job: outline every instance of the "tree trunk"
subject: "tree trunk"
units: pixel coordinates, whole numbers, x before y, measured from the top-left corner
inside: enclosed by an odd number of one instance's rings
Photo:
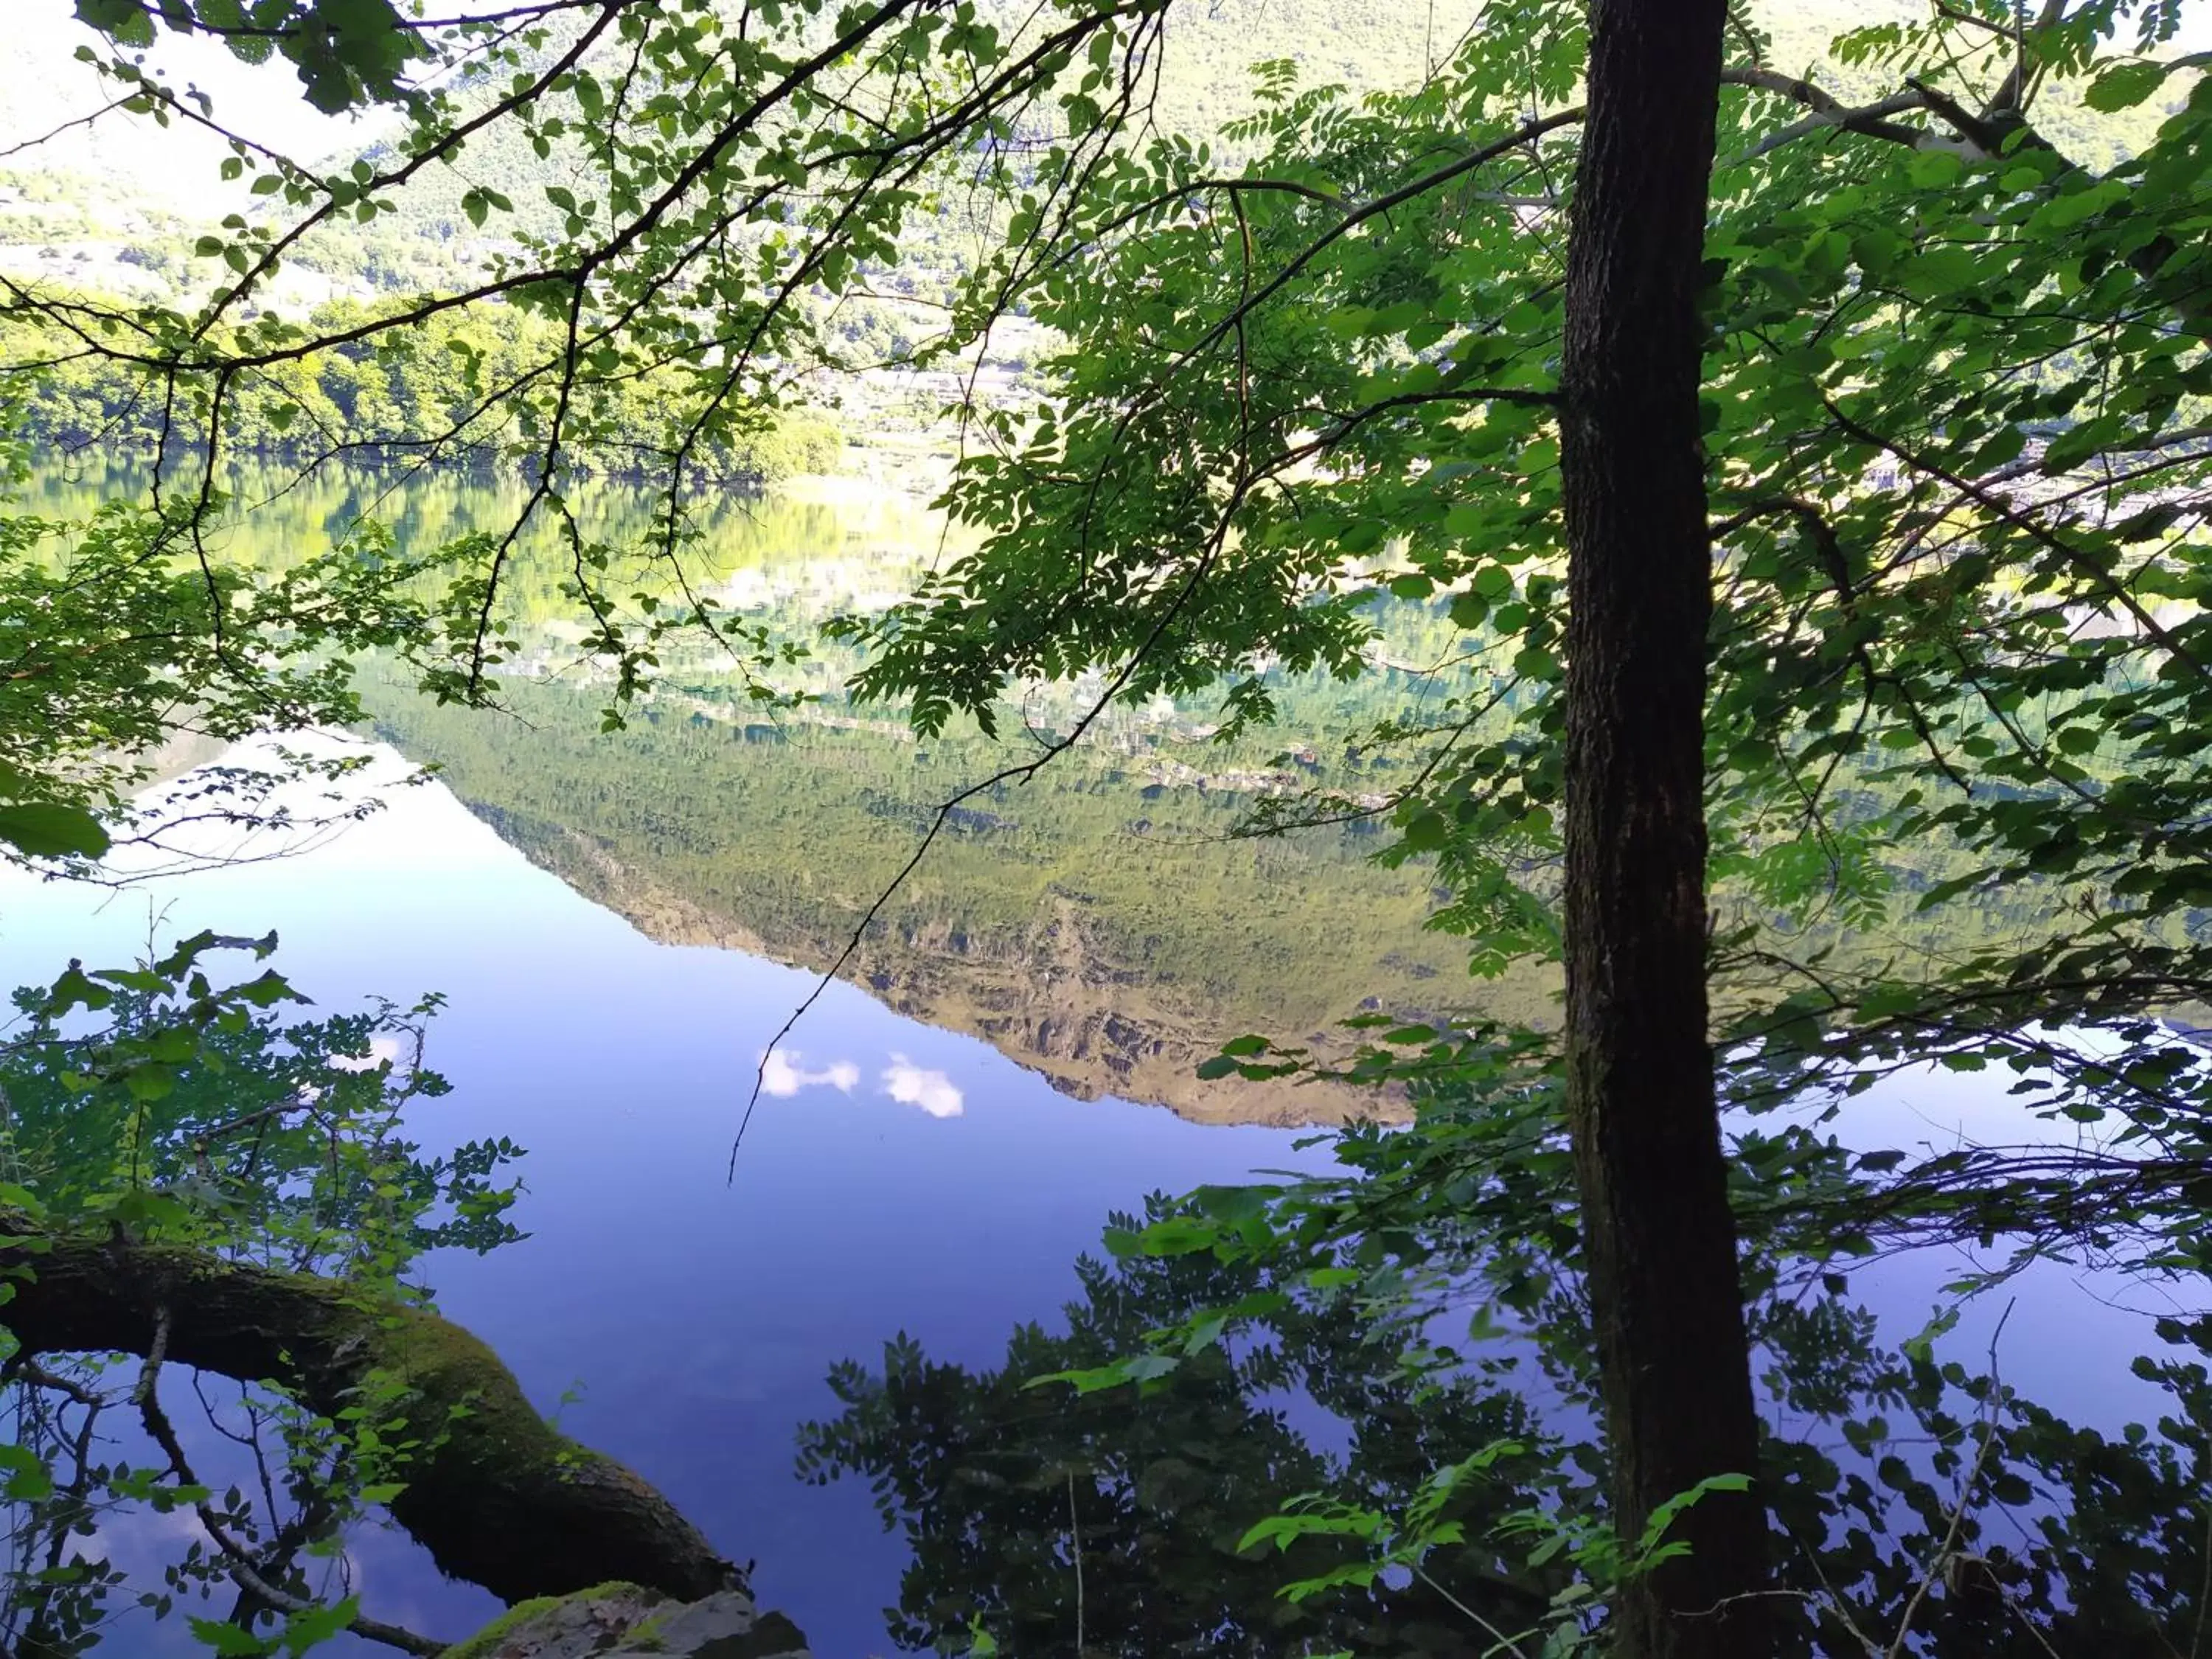
[[[1697,311],[1725,15],[1723,0],[1594,0],[1585,125],[1570,234],[1562,382],[1563,489],[1570,555],[1565,890],[1567,1093],[1619,1530],[1632,1545],[1656,1506],[1711,1476],[1754,1473],[1758,1426],[1708,1033],[1703,731],[1711,560],[1698,404],[1704,331]],[[1692,1553],[1623,1589],[1614,1605],[1614,1654],[1625,1659],[1765,1655],[1768,1620],[1755,1592],[1765,1581],[1765,1514],[1756,1495],[1716,1492],[1695,1504],[1672,1532]]]
[[[664,1497],[629,1469],[568,1440],[547,1425],[492,1350],[458,1325],[335,1280],[235,1265],[191,1248],[59,1237],[24,1237],[10,1218],[0,1217],[0,1279],[15,1288],[0,1316],[27,1352],[147,1352],[162,1308],[170,1316],[169,1360],[245,1381],[272,1381],[325,1416],[354,1403],[351,1393],[373,1370],[395,1376],[413,1392],[398,1408],[422,1444],[400,1474],[408,1483],[389,1510],[449,1575],[477,1583],[510,1603],[623,1579],[689,1601],[739,1585],[739,1574]]]

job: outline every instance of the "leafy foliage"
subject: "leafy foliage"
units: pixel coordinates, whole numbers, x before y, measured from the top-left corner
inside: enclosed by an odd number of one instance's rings
[[[73,963],[48,989],[19,992],[17,1031],[0,1055],[1,1229],[15,1243],[94,1231],[137,1244],[175,1244],[225,1260],[337,1277],[368,1296],[399,1290],[419,1254],[434,1247],[489,1250],[521,1236],[505,1215],[517,1193],[498,1173],[520,1151],[502,1139],[428,1158],[401,1129],[403,1111],[447,1092],[444,1080],[422,1066],[424,1024],[440,1000],[286,1024],[276,1011],[305,1000],[274,970],[224,981],[210,960],[240,950],[265,959],[276,943],[199,935],[136,966],[88,970]],[[318,1416],[274,1389],[246,1387],[226,1407],[201,1394],[215,1431],[251,1444],[264,1476],[259,1494],[201,1485],[159,1399],[160,1339],[152,1361],[125,1370],[101,1356],[58,1360],[12,1350],[3,1366],[18,1431],[6,1494],[15,1502],[0,1614],[19,1651],[57,1655],[86,1650],[123,1601],[163,1617],[183,1598],[245,1591],[228,1618],[191,1618],[193,1632],[221,1652],[301,1652],[360,1622],[352,1599],[319,1600],[318,1582],[348,1525],[401,1490],[421,1437],[406,1425],[410,1385],[393,1376],[365,1389],[333,1417]],[[201,1521],[159,1592],[136,1588],[72,1542],[114,1512],[192,1510]],[[105,1413],[134,1407],[167,1467],[109,1455],[95,1427]],[[252,1625],[283,1614],[265,1639]]]
[[[1605,1647],[1601,1607],[1624,1576],[1663,1559],[1687,1492],[1626,1555],[1605,1522],[1601,1453],[1589,1439],[1591,1377],[1571,1292],[1547,1308],[1516,1300],[1511,1284],[1532,1261],[1573,1280],[1572,1244],[1541,1242],[1487,1258],[1459,1224],[1492,1207],[1462,1190],[1435,1196],[1420,1218],[1357,1176],[1299,1194],[1215,1188],[1111,1221],[1112,1261],[1085,1261],[1064,1334],[1018,1330],[1000,1370],[937,1363],[905,1338],[887,1345],[879,1370],[848,1364],[832,1372],[843,1413],[801,1434],[801,1474],[870,1480],[884,1517],[915,1548],[893,1627],[902,1644],[947,1653],[1069,1643],[1080,1629],[1112,1651],[1467,1651],[1558,1655]],[[1761,1487],[1772,1494],[1780,1654],[1861,1650],[2009,1655],[2188,1639],[2201,1621],[2207,1411],[2201,1324],[2161,1328],[2175,1355],[2141,1365],[2172,1393],[2164,1419],[2113,1437],[2070,1425],[2005,1388],[1990,1361],[1967,1365],[1920,1341],[1889,1349],[1839,1285],[1761,1299],[1757,1323],[1771,1423]],[[1382,1292],[1388,1279],[1435,1285],[1452,1263],[1468,1270],[1455,1297],[1407,1303]],[[1358,1170],[1388,1177],[1400,1134],[1355,1144]],[[1375,1202],[1358,1233],[1310,1225],[1327,1206]]]
[[[526,5],[498,20],[409,22],[377,0],[162,11],[252,53],[276,50],[327,108],[382,99],[404,107],[407,135],[388,152],[324,174],[235,142],[270,217],[240,216],[199,244],[216,284],[182,306],[28,294],[12,305],[44,341],[159,388],[162,439],[188,430],[182,516],[157,520],[149,545],[198,547],[240,437],[286,424],[313,365],[368,352],[388,368],[472,307],[502,306],[524,319],[499,383],[471,380],[474,339],[458,320],[462,437],[479,386],[529,484],[507,529],[457,541],[430,631],[443,655],[422,675],[449,700],[483,696],[519,643],[501,619],[524,531],[548,521],[586,644],[614,668],[615,723],[659,669],[663,642],[690,629],[766,662],[766,635],[723,636],[684,558],[697,526],[688,513],[714,457],[732,452],[836,356],[827,319],[949,204],[970,206],[991,244],[953,286],[925,362],[964,366],[1017,310],[1045,325],[1051,398],[1033,406],[962,401],[963,449],[945,503],[965,533],[906,603],[841,621],[833,647],[861,652],[860,697],[898,702],[928,742],[969,721],[994,738],[1010,687],[1085,684],[1084,701],[1034,746],[931,817],[924,847],[972,799],[1073,750],[1120,701],[1218,694],[1226,741],[1279,714],[1285,678],[1363,672],[1382,597],[1441,607],[1476,684],[1434,725],[1383,722],[1375,741],[1424,753],[1392,800],[1395,857],[1430,858],[1449,885],[1451,923],[1484,973],[1544,971],[1555,939],[1566,659],[1559,453],[1565,242],[1588,43],[1582,8],[1516,0],[1412,89],[1359,97],[1264,64],[1254,108],[1216,141],[1140,120],[1162,40],[1161,0],[1078,0],[1017,20],[927,4]],[[1800,1618],[1790,1640],[2048,1651],[2048,1644],[2148,1622],[2176,1651],[2201,1613],[2201,1370],[2146,1361],[2180,1400],[2121,1451],[1938,1363],[1931,1335],[1885,1354],[1830,1281],[1841,1258],[1960,1238],[2034,1256],[2090,1249],[2201,1289],[2203,1129],[2212,1079],[2158,1018],[2211,990],[2199,915],[2212,861],[2200,732],[2212,723],[2212,94],[2171,40],[2172,5],[1996,0],[1847,28],[1829,64],[1784,70],[1740,19],[1712,181],[1703,433],[1714,506],[1707,811],[1718,896],[1711,968],[1724,1092],[1748,1115],[1734,1146],[1763,1337],[1811,1350],[1822,1370],[1774,1384],[1863,1461],[1778,1436],[1765,1472]],[[1548,1375],[1588,1399],[1577,1217],[1560,1139],[1556,1039],[1533,1021],[1385,1028],[1350,1070],[1419,1091],[1415,1130],[1345,1143],[1361,1179],[1219,1197],[1152,1217],[1139,1250],[1356,1298],[1360,1316],[1443,1390],[1465,1360],[1430,1330],[1471,1297],[1534,1327]],[[305,240],[348,216],[373,224],[418,175],[451,166],[462,218],[514,232],[471,277],[346,321],[252,309]],[[2018,1074],[2024,1109],[2111,1131],[2071,1149],[1848,1152],[1778,1103],[1838,1109],[1876,1078],[1926,1060]],[[860,1433],[822,1441],[837,1466],[889,1470],[902,1516],[937,1501],[927,1446],[878,1444],[918,1402],[957,1417],[969,1382],[900,1351],[882,1388],[842,1375]],[[1052,1367],[1157,1401],[1178,1376],[1215,1389],[1211,1421],[1238,1421],[1231,1323],[1259,1316],[1187,1305],[1179,1331],[1116,1360],[1127,1328]],[[660,487],[650,530],[626,549],[594,537],[574,510],[583,456],[626,445]],[[1300,1546],[1447,1541],[1406,1492],[1386,1507],[1334,1496],[1276,1534]],[[475,133],[501,125],[540,157],[576,159],[531,218],[461,158]],[[1962,902],[2026,894],[2027,926],[1931,957],[1926,919]],[[2069,149],[2045,119],[2062,87],[2072,112],[2159,118],[2138,143]],[[1276,1077],[1310,1066],[1278,1038],[1240,1040],[1218,1071]],[[2017,1552],[1977,1548],[1986,1504],[2046,1505]],[[933,1642],[958,1640],[1000,1605],[967,1589],[914,1627]],[[629,611],[614,573],[659,559],[682,602]],[[125,53],[106,70],[141,107],[193,118]],[[144,43],[152,14],[100,0],[93,18],[125,46]],[[1893,880],[1880,849],[1911,843],[1948,873]],[[1917,1468],[1881,1412],[1908,1411],[1934,1449]],[[213,576],[199,633],[220,643],[234,605]],[[1330,1561],[1302,1582],[1328,1592],[1372,1589]],[[1620,1573],[1666,1547],[1632,1534],[1603,1569]],[[1101,1496],[1144,1507],[1142,1471],[1117,1472]],[[1182,1632],[1249,1614],[1206,1600]],[[1422,1493],[1471,1448],[1434,1448]],[[64,848],[82,826],[15,821]],[[1008,1483],[1025,1510],[1048,1501],[1036,1480]],[[1810,1311],[1780,1293],[1812,1283],[1829,1299]],[[410,64],[466,71],[403,84]]]
[[[181,738],[227,741],[258,733],[288,733],[357,719],[349,653],[377,648],[416,653],[427,612],[408,591],[440,562],[398,555],[374,527],[363,525],[326,552],[259,577],[210,555],[195,508],[112,500],[76,519],[0,510],[0,838],[18,859],[85,861],[102,855],[117,837],[159,844],[160,826],[127,805],[129,792],[149,779],[162,746]],[[199,815],[234,811],[242,821],[281,777],[235,769],[188,809]],[[22,448],[12,437],[0,452],[11,485],[23,483]],[[282,769],[288,775],[319,769],[303,758]]]

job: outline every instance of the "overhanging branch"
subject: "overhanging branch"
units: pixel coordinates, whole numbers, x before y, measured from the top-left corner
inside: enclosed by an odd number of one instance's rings
[[[477,1583],[507,1601],[569,1593],[619,1577],[690,1601],[741,1584],[742,1576],[659,1492],[628,1468],[566,1438],[546,1424],[497,1355],[466,1330],[364,1285],[232,1262],[194,1248],[36,1232],[21,1215],[0,1212],[0,1274],[14,1285],[4,1322],[27,1356],[73,1352],[129,1353],[161,1358],[246,1382],[273,1382],[322,1416],[336,1416],[372,1376],[398,1381],[405,1393],[394,1409],[419,1447],[389,1510],[449,1575]]]

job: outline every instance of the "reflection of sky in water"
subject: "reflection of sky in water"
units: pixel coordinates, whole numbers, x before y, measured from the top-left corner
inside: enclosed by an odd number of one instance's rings
[[[963,1089],[943,1070],[920,1066],[902,1053],[893,1051],[879,1076],[879,1091],[898,1103],[916,1107],[929,1116],[940,1119],[958,1117],[964,1110]],[[827,1087],[849,1097],[854,1093],[862,1075],[859,1064],[842,1059],[815,1069],[808,1067],[803,1050],[786,1047],[769,1051],[760,1063],[760,1092],[766,1097],[787,1100],[809,1090]]]
[[[860,1076],[859,1066],[849,1060],[839,1060],[818,1070],[803,1069],[804,1053],[795,1048],[779,1048],[764,1054],[760,1067],[761,1093],[772,1097],[788,1098],[808,1088],[827,1085],[849,1096],[857,1085]]]
[[[732,1182],[724,1181],[730,1140],[767,1042],[811,985],[805,974],[726,951],[658,945],[527,862],[439,787],[398,790],[383,812],[302,857],[205,873],[144,893],[96,893],[0,872],[0,965],[9,984],[49,980],[72,954],[106,966],[143,951],[149,931],[281,932],[277,967],[325,1008],[447,992],[427,1059],[456,1089],[416,1109],[426,1144],[506,1134],[525,1146],[524,1243],[486,1258],[444,1255],[427,1263],[445,1310],[490,1340],[548,1413],[574,1388],[562,1425],[639,1468],[739,1560],[757,1557],[760,1594],[795,1617],[825,1659],[884,1650],[878,1609],[895,1600],[902,1545],[883,1533],[862,1486],[805,1487],[792,1478],[793,1426],[834,1411],[824,1370],[905,1331],[939,1360],[994,1366],[1017,1322],[1055,1316],[1109,1208],[1133,1208],[1145,1194],[1319,1161],[1289,1130],[1193,1126],[1159,1109],[1067,1099],[983,1043],[901,1018],[850,986],[833,986],[764,1067],[763,1095]],[[2015,1283],[2002,1360],[2006,1381],[2063,1413],[2109,1426],[2154,1404],[2123,1369],[2147,1334],[2136,1307],[2161,1305],[2148,1290],[2042,1263]],[[1866,1146],[2042,1136],[1991,1077],[1905,1075],[1849,1106],[1847,1140]],[[354,1551],[368,1612],[445,1634],[463,1633],[490,1605],[482,1592],[440,1582],[401,1534],[373,1530]],[[1908,1334],[1964,1264],[1948,1250],[1857,1268],[1853,1285]],[[2004,1303],[1993,1297],[1963,1322],[1954,1352],[1978,1361]],[[164,1540],[120,1521],[107,1547],[132,1566]]]
[[[837,1358],[872,1359],[902,1330],[945,1361],[995,1366],[1016,1324],[1056,1315],[1109,1209],[1135,1207],[1146,1194],[1317,1161],[1287,1130],[1190,1125],[1162,1109],[1068,1099],[979,1040],[920,1026],[846,985],[831,987],[775,1057],[732,1184],[724,1181],[731,1139],[767,1042],[811,985],[808,975],[729,951],[659,945],[530,865],[441,788],[396,791],[385,811],[310,854],[161,884],[149,904],[164,933],[280,932],[276,966],[325,1012],[439,989],[452,1000],[433,1025],[426,1060],[456,1086],[415,1109],[426,1145],[507,1134],[528,1149],[516,1218],[532,1237],[488,1258],[443,1254],[426,1264],[443,1310],[491,1341],[544,1411],[580,1382],[562,1426],[639,1468],[739,1560],[757,1557],[760,1594],[795,1618],[824,1659],[885,1651],[878,1609],[894,1601],[903,1544],[884,1533],[863,1486],[804,1486],[793,1477],[793,1426],[835,1411],[823,1375]],[[95,967],[126,962],[145,948],[149,896],[53,886],[0,872],[0,969],[9,984],[49,981],[72,955]],[[356,1549],[368,1612],[446,1634],[465,1633],[489,1598],[437,1580],[401,1534],[377,1532]]]
[[[901,1054],[894,1053],[882,1079],[882,1090],[895,1101],[916,1107],[933,1118],[958,1117],[964,1109],[962,1091],[943,1071],[921,1067]]]

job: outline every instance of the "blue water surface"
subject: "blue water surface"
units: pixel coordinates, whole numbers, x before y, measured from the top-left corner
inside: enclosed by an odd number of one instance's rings
[[[48,981],[70,955],[109,966],[199,929],[281,935],[276,966],[326,1009],[445,993],[427,1058],[454,1091],[412,1108],[411,1130],[430,1149],[500,1135],[525,1146],[524,1242],[484,1257],[441,1251],[422,1264],[444,1312],[484,1337],[564,1430],[635,1467],[754,1574],[761,1600],[789,1613],[825,1659],[889,1652],[882,1610],[896,1600],[904,1553],[857,1483],[805,1486],[793,1476],[794,1429],[837,1410],[824,1374],[841,1358],[874,1358],[894,1334],[913,1334],[937,1360],[992,1367],[1017,1323],[1054,1319],[1110,1211],[1136,1207],[1146,1194],[1328,1161],[1291,1130],[1189,1123],[1156,1106],[1067,1098],[981,1041],[915,1023],[843,983],[830,986],[783,1047],[732,1171],[730,1150],[763,1048],[815,984],[811,975],[732,951],[659,945],[536,867],[435,783],[383,790],[384,810],[296,854],[105,891],[0,874],[0,968],[10,984]],[[2052,1263],[2016,1282],[2004,1336],[2005,1380],[2065,1415],[2111,1427],[2156,1405],[2125,1370],[2160,1293]],[[1855,1145],[1947,1145],[2044,1133],[2002,1097],[2002,1081],[1913,1073],[1852,1103],[1842,1130]],[[354,1540],[349,1565],[368,1613],[456,1638],[498,1610],[483,1591],[444,1581],[404,1535],[386,1528]],[[1917,1328],[1963,1259],[1938,1250],[1859,1272],[1853,1283],[1899,1334]],[[119,1565],[155,1573],[189,1517],[136,1516],[105,1523],[100,1546]],[[198,1651],[177,1622],[118,1626],[114,1645],[135,1652]],[[2005,1309],[1994,1302],[1972,1310],[1951,1344],[1977,1360]]]
[[[326,1008],[443,992],[427,1056],[454,1091],[416,1106],[410,1127],[428,1148],[505,1135],[527,1148],[517,1219],[531,1237],[484,1257],[442,1251],[423,1263],[443,1312],[484,1337],[564,1430],[635,1467],[735,1559],[757,1561],[756,1591],[795,1620],[823,1656],[886,1652],[882,1609],[896,1600],[904,1546],[883,1530],[864,1486],[802,1485],[793,1475],[793,1429],[837,1410],[824,1373],[840,1358],[872,1358],[901,1331],[945,1362],[993,1365],[1018,1322],[1055,1316],[1110,1210],[1135,1207],[1146,1194],[1326,1160],[1285,1129],[1191,1124],[1156,1106],[1068,1099],[979,1040],[917,1024],[841,982],[828,988],[780,1053],[732,1174],[730,1151],[762,1050],[815,982],[810,975],[730,951],[659,945],[532,865],[437,784],[386,791],[385,810],[298,855],[194,873],[113,893],[0,878],[0,968],[9,984],[48,981],[70,955],[107,966],[202,928],[281,935],[274,966]],[[441,1582],[421,1552],[393,1533],[360,1540],[351,1561],[367,1613],[456,1639],[498,1608],[481,1590]]]

